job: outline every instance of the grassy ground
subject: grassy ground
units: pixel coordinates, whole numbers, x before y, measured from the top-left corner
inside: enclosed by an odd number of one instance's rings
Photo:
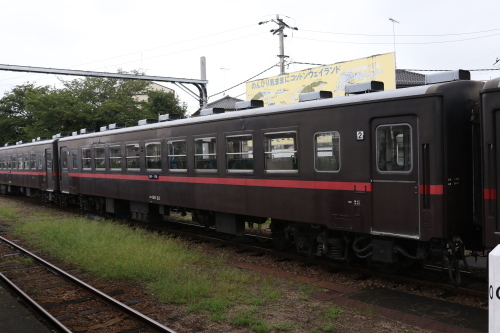
[[[27,241],[34,247],[62,261],[70,263],[103,279],[132,281],[145,287],[152,298],[164,303],[180,306],[186,314],[194,314],[204,316],[210,322],[233,327],[236,331],[267,332],[355,332],[364,331],[381,332],[423,332],[418,329],[377,319],[372,315],[368,316],[339,308],[330,303],[315,300],[310,296],[319,290],[315,287],[238,269],[226,263],[226,257],[220,252],[209,255],[199,246],[173,237],[158,235],[110,221],[101,221],[78,218],[55,209],[36,206],[28,207],[21,203],[1,197],[0,202],[0,225],[9,225],[10,232]]]

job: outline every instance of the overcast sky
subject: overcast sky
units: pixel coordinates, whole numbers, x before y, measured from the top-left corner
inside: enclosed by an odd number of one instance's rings
[[[1,41],[0,64],[112,72],[121,69],[126,71],[143,70],[148,75],[195,79],[200,79],[200,57],[205,55],[207,63],[208,94],[211,96],[255,76],[278,62],[278,37],[269,32],[277,25],[271,22],[261,25],[257,23],[275,18],[277,14],[291,26],[297,27],[298,31],[286,30],[285,51],[289,61],[324,65],[396,51],[397,69],[489,69],[500,68],[500,62],[494,64],[500,56],[500,1],[429,0],[411,1],[392,0],[382,1],[334,1],[256,0],[252,1],[198,0],[185,1],[151,0],[132,1],[128,0],[0,0],[0,31]],[[14,87],[29,81],[41,85],[57,85],[59,80],[55,75],[50,75],[0,71],[0,97]],[[191,113],[198,109],[198,102],[170,84],[164,84],[176,91]],[[473,79],[486,80],[500,75],[500,71],[474,71]],[[227,92],[228,95],[245,99],[245,84]],[[310,65],[291,64],[287,69],[287,73],[315,66]],[[260,75],[256,79],[278,75],[280,68],[276,67]],[[222,97],[222,93],[209,98],[209,103]],[[393,24],[389,17],[400,22]],[[59,77],[63,79],[73,79],[76,77]]]

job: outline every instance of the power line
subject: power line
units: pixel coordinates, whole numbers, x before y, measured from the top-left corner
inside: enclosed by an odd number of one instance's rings
[[[435,37],[454,36],[463,35],[476,34],[490,32],[495,31],[499,31],[500,29],[492,29],[488,30],[473,32],[460,33],[442,34],[431,34],[423,35],[413,34],[397,35],[400,37]],[[301,31],[317,33],[330,34],[338,35],[355,36],[379,37],[392,37],[393,35],[382,34],[378,34],[346,33],[336,32],[318,31],[301,29]]]
[[[441,44],[457,42],[473,40],[487,38],[496,36],[500,35],[500,34],[495,34],[491,35],[456,40],[447,41],[425,42],[399,42],[398,45],[415,45],[436,44]],[[354,42],[338,41],[334,41],[315,39],[299,37],[295,36],[294,38],[299,39],[315,41],[332,43],[349,44],[374,45],[390,45],[394,43],[380,42]]]
[[[279,63],[275,64],[274,64],[270,67],[257,74],[246,80],[231,87],[215,94],[208,96],[208,99],[212,97],[220,94],[230,90],[245,83],[262,74],[279,65]]]

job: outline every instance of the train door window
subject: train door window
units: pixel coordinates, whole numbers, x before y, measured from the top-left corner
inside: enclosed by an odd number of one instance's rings
[[[67,170],[68,168],[68,152],[66,148],[62,148],[64,149],[61,149],[61,165],[63,170]]]
[[[327,132],[319,133],[315,134],[314,138],[315,156],[315,167],[316,171],[325,172],[335,172],[340,170],[340,137],[338,132],[334,131],[332,132]]]
[[[82,152],[81,158],[82,162],[82,166],[84,170],[91,170],[91,152],[90,148],[81,148],[81,154]]]
[[[34,152],[30,152],[30,157],[29,161],[30,165],[30,169],[35,170],[36,168],[36,153]]]
[[[272,173],[275,172],[298,172],[297,149],[297,132],[278,132],[276,133],[264,133],[265,163],[266,172]]]
[[[37,158],[38,168],[40,171],[43,167],[43,154],[40,152],[37,153]]]
[[[195,139],[195,167],[196,171],[200,171],[215,172],[217,169],[216,146],[216,138],[214,137]]]
[[[171,141],[167,141],[168,161],[168,167],[170,171],[179,172],[187,171],[187,145],[185,140],[173,140]]]
[[[135,144],[127,144],[126,147],[126,164],[127,170],[132,170],[139,171],[140,169],[140,148],[138,143],[133,143]]]
[[[72,158],[72,169],[74,170],[78,170],[78,154],[77,150],[72,150],[71,154]]]
[[[226,137],[226,167],[228,172],[252,172],[254,167],[253,164],[253,139],[252,135],[241,135],[237,136],[230,136]]]
[[[8,169],[12,169],[13,161],[13,157],[9,155],[7,158],[7,167]]]
[[[105,148],[103,147],[94,147],[94,165],[96,170],[101,170],[105,169]]]
[[[46,150],[46,156],[47,170],[50,171],[52,170],[52,155],[51,150],[47,149],[49,150]]]
[[[380,172],[409,172],[412,168],[412,152],[411,127],[407,124],[396,124],[394,125],[382,125],[377,128],[377,167]]]
[[[159,142],[152,142],[150,143],[146,143],[145,148],[146,146],[146,154],[145,158],[146,166],[147,170],[160,170],[162,169],[161,162],[161,143]]]
[[[115,145],[113,146],[109,146],[109,161],[110,169],[113,171],[121,171],[122,167],[121,162],[121,146],[119,145]]]

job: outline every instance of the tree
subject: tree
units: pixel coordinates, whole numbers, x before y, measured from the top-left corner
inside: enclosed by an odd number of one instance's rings
[[[181,103],[177,97],[172,93],[159,90],[149,90],[147,93],[148,99],[145,105],[145,109],[147,109],[151,114],[155,115],[171,113],[180,114],[182,119],[186,117],[187,107],[186,103]]]
[[[40,87],[28,83],[24,85],[17,86],[0,100],[0,142],[13,142],[21,140],[28,140],[40,136],[50,137],[58,133],[69,133],[85,128],[92,128],[96,130],[111,123],[123,123],[129,126],[137,125],[138,119],[157,118],[158,114],[171,113],[178,113],[185,117],[187,107],[176,98],[174,94],[149,90],[150,85],[149,81],[86,77],[79,79],[62,81],[63,87],[58,89],[48,86]],[[148,91],[149,101],[139,101],[136,96],[143,94]]]
[[[37,87],[31,83],[27,83],[25,84],[14,87],[11,92],[5,93],[4,97],[0,99],[0,143],[15,142],[21,140],[29,140],[31,137],[27,130],[27,129],[34,121],[32,113],[27,104],[29,100],[46,93],[52,89],[48,86],[41,86]]]

